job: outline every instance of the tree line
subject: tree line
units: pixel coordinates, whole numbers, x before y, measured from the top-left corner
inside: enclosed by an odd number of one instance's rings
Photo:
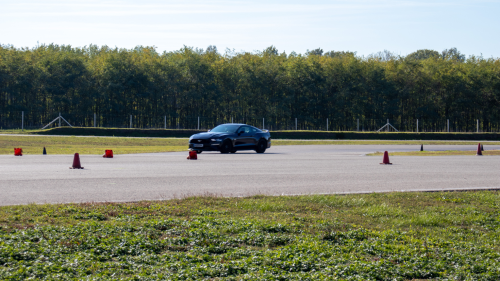
[[[500,62],[499,58],[467,57],[454,48],[439,52],[432,50],[419,50],[406,56],[397,56],[387,51],[381,52],[365,57],[352,52],[313,50],[303,54],[281,53],[273,46],[259,52],[236,52],[228,50],[221,54],[214,46],[203,49],[184,47],[177,51],[158,53],[155,48],[139,46],[133,49],[123,49],[92,45],[81,48],[52,44],[29,48],[18,48],[8,45],[0,45],[0,122],[18,118],[20,112],[24,110],[26,124],[46,124],[60,112],[78,124],[91,127],[96,113],[98,126],[128,126],[129,120],[126,116],[134,115],[134,126],[141,127],[196,127],[197,117],[201,116],[206,125],[228,122],[233,118],[239,122],[265,122],[278,129],[289,129],[295,127],[295,117],[307,128],[325,128],[327,118],[331,129],[349,130],[356,126],[359,118],[362,125],[369,127],[369,123],[388,119],[398,125],[400,130],[414,131],[417,119],[436,129],[443,127],[443,120],[451,120],[457,130],[474,131],[478,118],[484,131],[498,130],[500,115]]]

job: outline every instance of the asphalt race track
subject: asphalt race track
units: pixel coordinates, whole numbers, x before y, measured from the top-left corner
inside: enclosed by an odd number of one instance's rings
[[[197,195],[246,196],[259,194],[272,195],[321,194],[367,192],[480,189],[487,188],[500,189],[500,156],[434,156],[426,157],[390,156],[393,165],[380,165],[382,157],[364,156],[365,153],[380,151],[402,151],[419,150],[421,146],[407,145],[310,145],[304,146],[274,146],[263,155],[252,152],[239,152],[235,154],[205,153],[198,155],[199,160],[186,160],[187,152],[122,155],[117,155],[112,159],[106,159],[96,155],[80,155],[83,170],[69,170],[73,160],[73,155],[27,155],[20,157],[9,155],[0,155],[0,205],[39,203],[91,202],[113,202],[148,200],[160,200]],[[427,145],[424,150],[475,150],[475,146],[447,146]],[[500,149],[500,146],[485,145],[485,149]]]

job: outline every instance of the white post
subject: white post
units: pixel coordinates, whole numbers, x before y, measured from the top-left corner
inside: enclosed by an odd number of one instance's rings
[[[94,127],[96,127],[96,113],[94,113]]]
[[[447,131],[449,134],[449,119],[447,119]]]
[[[265,129],[265,118],[263,118],[263,124],[262,128]]]
[[[200,128],[200,117],[198,117],[198,131]]]
[[[328,117],[326,120],[326,131],[328,131],[329,127],[328,121]]]
[[[295,130],[297,130],[297,118],[295,118]]]
[[[477,118],[477,133],[479,133],[479,121]]]
[[[418,120],[417,118],[416,125],[416,131],[418,134],[419,131]]]
[[[24,111],[22,111],[22,127],[21,125],[22,128],[22,132],[24,129]]]
[[[166,129],[166,116],[164,116],[164,129]]]
[[[132,115],[130,115],[130,128],[132,128]]]
[[[59,113],[59,127],[61,127],[61,113]]]
[[[357,130],[359,133],[359,119],[357,119]]]
[[[233,123],[233,117],[231,117],[231,123]]]
[[[387,125],[387,132],[390,132],[390,127],[391,126]],[[387,124],[389,124],[389,119],[387,119]]]

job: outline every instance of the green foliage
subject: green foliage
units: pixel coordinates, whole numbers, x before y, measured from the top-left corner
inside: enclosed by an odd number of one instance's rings
[[[406,59],[409,60],[425,60],[431,58],[439,58],[440,56],[439,52],[435,51],[436,50],[421,49],[406,56]]]
[[[295,117],[314,128],[324,127],[326,117],[336,130],[352,129],[357,119],[371,128],[379,128],[382,124],[370,124],[371,120],[388,119],[399,124],[398,129],[411,131],[415,129],[415,119],[425,120],[427,130],[439,131],[446,126],[435,121],[450,119],[455,131],[475,131],[476,119],[481,119],[483,131],[498,130],[496,122],[500,119],[500,60],[472,57],[468,59],[455,48],[448,49],[439,54],[430,50],[419,50],[405,58],[385,51],[367,58],[356,56],[353,52],[324,51],[319,48],[302,55],[281,53],[273,46],[256,53],[236,53],[229,51],[221,55],[214,46],[209,46],[206,51],[185,47],[177,51],[160,54],[150,47],[139,47],[130,50],[91,45],[82,49],[51,44],[29,49],[0,46],[0,120],[19,120],[20,116],[10,116],[21,111],[26,111],[25,125],[49,123],[59,111],[82,126],[93,126],[93,113],[97,114],[99,124],[113,124],[120,127],[128,127],[128,114],[135,115],[134,127],[156,127],[165,120],[155,120],[167,116],[166,125],[174,129],[181,121],[184,128],[196,128],[198,116],[202,116],[212,124],[230,121],[232,116],[241,123],[266,117],[266,124],[278,126],[282,129],[293,128]]]
[[[446,280],[498,280],[500,276],[500,253],[498,249],[500,222],[498,218],[500,195],[496,192],[462,192],[458,193],[397,193],[335,196],[315,195],[311,196],[230,198],[200,197],[157,202],[8,206],[0,207],[0,280],[193,280],[204,279],[227,280],[402,280],[423,279]]]

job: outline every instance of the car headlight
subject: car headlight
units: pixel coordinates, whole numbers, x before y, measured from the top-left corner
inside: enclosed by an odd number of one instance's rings
[[[223,140],[220,139],[211,139],[212,142],[219,142]]]

